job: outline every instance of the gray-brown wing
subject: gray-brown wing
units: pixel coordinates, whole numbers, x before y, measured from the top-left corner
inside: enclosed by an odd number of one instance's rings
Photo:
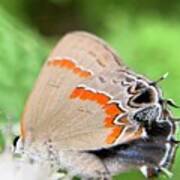
[[[101,73],[104,73],[115,70],[117,66],[124,68],[118,58],[110,48],[103,42],[94,36],[83,32],[70,33],[64,37],[53,51],[44,66],[42,70],[30,97],[27,102],[21,123],[22,135],[24,139],[28,139],[30,142],[45,141],[49,139],[55,143],[60,149],[74,149],[78,150],[87,149],[99,149],[99,148],[112,146],[113,144],[120,143],[140,137],[143,130],[133,126],[127,130],[125,124],[129,124],[128,120],[124,117],[123,125],[117,125],[113,123],[116,117],[124,113],[124,111],[117,102],[113,102],[112,95],[119,91],[119,89],[110,91],[112,87],[107,84],[101,89],[104,91],[97,91],[95,86],[97,77],[100,77]],[[101,83],[96,86],[101,87]]]

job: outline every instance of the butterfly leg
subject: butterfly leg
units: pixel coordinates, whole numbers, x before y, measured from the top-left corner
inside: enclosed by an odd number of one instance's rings
[[[98,157],[93,154],[91,154],[86,152],[68,151],[64,151],[60,153],[60,162],[63,167],[71,174],[74,176],[77,175],[87,180],[88,179],[107,180],[111,180],[110,175],[107,169],[103,163]]]
[[[149,167],[145,165],[140,168],[140,169],[142,173],[146,178],[150,178],[157,177],[159,175],[160,171],[161,170],[157,167]]]

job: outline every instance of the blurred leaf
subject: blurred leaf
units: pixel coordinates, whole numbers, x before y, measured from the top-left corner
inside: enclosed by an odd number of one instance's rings
[[[5,147],[5,141],[3,136],[0,130],[0,154],[2,152]]]
[[[1,86],[0,91],[0,97],[1,99],[0,104],[0,108],[7,112],[11,114],[16,115],[16,119],[22,111],[24,102],[29,92],[38,73],[40,67],[43,62],[47,56],[49,49],[48,45],[35,31],[31,30],[23,24],[19,23],[16,19],[12,17],[2,9],[0,7],[0,37],[1,41],[0,48],[0,73],[1,77],[0,86]]]

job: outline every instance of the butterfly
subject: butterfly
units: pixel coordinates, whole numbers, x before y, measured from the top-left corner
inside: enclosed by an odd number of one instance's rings
[[[15,139],[14,145],[30,158],[35,160],[39,159],[50,160],[52,164],[58,164],[59,168],[68,170],[70,174],[77,175],[86,179],[90,178],[99,179],[111,179],[111,176],[134,168],[141,170],[146,177],[152,177],[170,168],[176,152],[177,142],[174,138],[176,125],[169,109],[169,105],[175,106],[172,101],[163,99],[161,90],[157,86],[157,82],[151,81],[147,78],[134,72],[124,65],[122,61],[110,47],[102,40],[91,34],[84,32],[73,32],[64,36],[57,45],[48,58],[43,67],[27,102],[22,117],[20,126],[21,130],[20,137]]]

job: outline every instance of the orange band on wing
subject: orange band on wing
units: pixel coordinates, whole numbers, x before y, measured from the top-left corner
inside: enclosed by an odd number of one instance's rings
[[[124,128],[124,126],[118,126],[120,127],[116,126],[118,127],[113,128],[112,133],[107,137],[106,142],[109,144],[111,144],[115,142],[115,141],[119,136],[122,132]]]
[[[95,101],[100,105],[101,105],[105,106],[108,102],[110,99],[109,97],[101,93],[97,93],[96,91],[96,93],[89,90],[87,90],[83,87],[78,87],[74,89],[70,96],[71,99],[76,98],[80,98],[82,100],[88,100]]]
[[[68,59],[59,59],[57,60],[53,60],[48,62],[48,66],[54,66],[60,68],[65,68],[71,70],[75,75],[76,73],[79,77],[83,78],[87,78],[93,75],[92,74],[90,71],[82,69],[82,68],[77,66],[72,60]]]
[[[71,99],[78,98],[81,100],[86,100],[93,101],[100,105],[106,116],[104,120],[104,126],[107,128],[112,128],[112,132],[110,133],[106,139],[106,143],[111,144],[115,142],[122,132],[124,128],[124,126],[115,124],[114,121],[117,116],[125,112],[126,111],[122,110],[116,102],[111,102],[110,103],[111,99],[109,96],[102,92],[95,92],[91,90],[87,89],[83,87],[78,87],[74,89],[70,96]],[[129,121],[125,120],[122,120],[124,121],[123,123],[125,124]]]

